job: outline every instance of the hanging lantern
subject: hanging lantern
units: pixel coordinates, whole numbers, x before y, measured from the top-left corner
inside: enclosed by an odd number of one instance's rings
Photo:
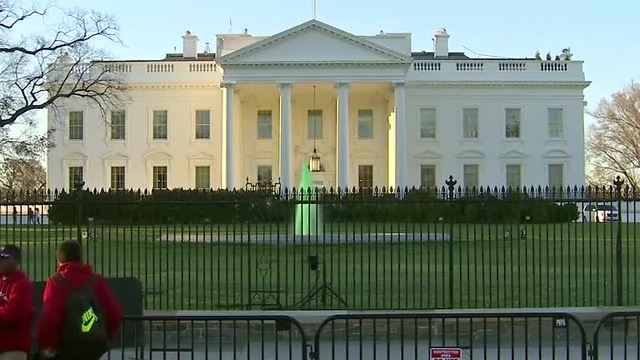
[[[311,172],[321,172],[322,170],[321,168],[320,157],[317,153],[315,146],[313,152],[309,160],[309,168]]]

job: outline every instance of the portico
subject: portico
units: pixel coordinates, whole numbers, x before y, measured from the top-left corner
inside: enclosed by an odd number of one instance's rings
[[[241,187],[247,177],[255,181],[265,180],[259,173],[266,174],[270,166],[274,182],[279,178],[283,187],[297,187],[301,166],[306,165],[315,148],[321,159],[322,170],[314,175],[318,186],[346,188],[364,186],[369,182],[376,184],[403,185],[406,180],[406,119],[404,78],[412,59],[398,51],[347,33],[320,22],[313,20],[276,35],[263,39],[220,58],[219,62],[224,68],[222,87],[225,107],[223,126],[223,185],[228,188]],[[270,137],[267,133],[270,122],[273,133]]]

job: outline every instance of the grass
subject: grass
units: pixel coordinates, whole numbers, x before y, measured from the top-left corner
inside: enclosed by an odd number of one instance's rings
[[[186,226],[175,225],[134,227],[128,226],[98,226],[90,229],[86,249],[88,261],[103,275],[113,277],[129,276],[140,279],[145,289],[144,305],[148,309],[238,309],[279,307],[288,308],[412,309],[594,306],[616,304],[616,273],[615,250],[618,224],[586,224],[578,223],[513,225],[491,224],[357,224],[327,224],[327,232],[349,233],[354,238],[362,238],[360,242],[337,245],[322,243],[322,237],[314,244],[273,245],[260,242],[259,234],[285,234],[287,225],[262,224]],[[78,236],[75,227],[33,226],[0,226],[0,237],[6,241],[23,247],[24,267],[32,280],[43,280],[55,270],[54,252],[58,242]],[[635,240],[640,230],[640,224],[621,224],[623,305],[638,305],[639,250]],[[375,243],[369,235],[382,232],[411,233],[453,233],[453,241],[395,242]],[[176,242],[157,241],[161,236],[174,233],[191,234],[237,234],[236,243]],[[347,301],[347,307],[330,297],[313,299],[309,304],[295,305],[315,285],[316,273]],[[307,261],[309,255],[318,255],[321,272],[311,271]],[[246,243],[248,233],[259,239],[257,243]],[[517,236],[526,228],[526,237]],[[505,238],[505,230],[512,236]]]

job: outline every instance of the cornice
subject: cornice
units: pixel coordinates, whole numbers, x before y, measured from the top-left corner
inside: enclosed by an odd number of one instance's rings
[[[358,67],[367,66],[376,67],[394,65],[404,65],[408,68],[411,62],[381,60],[383,61],[312,61],[308,62],[292,61],[264,62],[240,63],[228,63],[220,66],[224,68],[236,68],[259,67],[292,67],[296,66],[305,67],[329,67],[333,66],[348,67]]]

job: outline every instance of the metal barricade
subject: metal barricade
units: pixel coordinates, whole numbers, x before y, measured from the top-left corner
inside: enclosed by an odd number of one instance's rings
[[[462,359],[517,359],[521,358],[560,359],[587,359],[585,330],[575,317],[566,313],[517,313],[494,313],[472,312],[470,313],[431,313],[427,314],[413,313],[386,314],[336,315],[325,320],[320,326],[315,336],[313,358],[317,360],[334,359],[435,359],[440,354],[441,358],[456,358],[455,354]]]
[[[640,322],[640,311],[627,311],[610,313],[598,322],[594,332],[591,351],[592,359],[596,360],[609,359],[636,359],[640,358],[640,334],[638,330]]]
[[[107,356],[108,359],[213,359],[219,360],[228,359],[307,359],[308,349],[306,338],[299,322],[291,317],[283,316],[127,316],[123,320],[129,331],[120,335],[128,337],[128,341],[119,341],[127,346],[112,349]],[[131,339],[135,339],[135,345],[131,345]]]

